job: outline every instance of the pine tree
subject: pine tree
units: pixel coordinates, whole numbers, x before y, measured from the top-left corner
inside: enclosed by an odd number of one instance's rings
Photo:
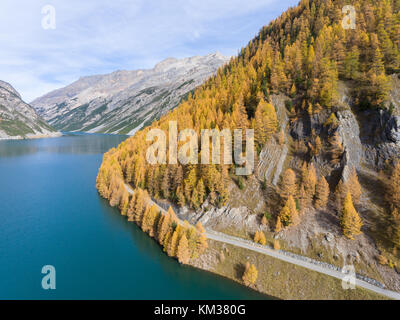
[[[188,241],[185,234],[180,238],[176,255],[178,259],[178,261],[182,264],[186,264],[189,262],[190,258],[190,254],[188,245]]]
[[[353,203],[350,191],[348,192],[345,199],[341,219],[341,225],[343,230],[343,234],[348,238],[354,240],[354,236],[361,234],[361,228],[363,224],[361,219],[355,209]]]
[[[321,209],[326,207],[328,203],[329,197],[330,192],[329,185],[325,178],[322,176],[318,181],[316,188],[315,202],[315,206],[317,209]]]

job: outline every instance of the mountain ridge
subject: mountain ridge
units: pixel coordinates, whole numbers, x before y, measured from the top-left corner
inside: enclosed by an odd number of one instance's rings
[[[20,94],[18,92],[12,85],[4,81],[0,80],[0,140],[7,139],[19,139],[30,138],[51,137],[61,135],[45,122],[36,112],[31,106],[23,101]]]
[[[125,70],[118,70],[108,74],[82,77],[68,86],[53,91],[30,102],[40,115],[59,130],[66,131],[76,131],[132,134],[144,125],[151,122],[177,105],[187,94],[215,72],[218,68],[230,59],[218,53],[202,56],[197,56],[180,59],[172,58],[165,59],[158,63],[151,69]]]

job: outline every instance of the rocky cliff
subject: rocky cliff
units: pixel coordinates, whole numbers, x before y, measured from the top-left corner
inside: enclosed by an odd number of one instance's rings
[[[34,138],[59,135],[58,133],[41,118],[30,105],[26,104],[21,98],[20,94],[8,83],[0,80],[0,139],[13,139]]]
[[[157,64],[154,68],[149,70],[117,71],[110,74],[84,77],[64,88],[49,93],[33,101],[32,104],[41,116],[56,128],[62,131],[74,131],[133,134],[140,128],[158,118],[174,107],[195,88],[211,75],[229,59],[217,53],[204,56],[199,56],[181,59],[169,58]]]

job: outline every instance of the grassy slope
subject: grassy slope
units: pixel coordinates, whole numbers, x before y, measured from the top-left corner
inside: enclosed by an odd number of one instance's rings
[[[367,300],[387,299],[385,297],[365,289],[357,287],[355,290],[343,290],[340,280],[306,269],[302,267],[293,265],[277,259],[258,253],[244,249],[210,240],[208,240],[209,248],[206,254],[214,257],[217,262],[214,266],[210,265],[202,268],[233,280],[242,283],[241,279],[246,261],[255,264],[258,271],[258,279],[253,289],[271,296],[281,299],[314,299]],[[222,251],[225,258],[222,262],[219,257]],[[195,263],[197,267],[201,266]]]

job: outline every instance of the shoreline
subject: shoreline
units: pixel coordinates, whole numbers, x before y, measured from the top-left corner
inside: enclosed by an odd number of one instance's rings
[[[42,134],[28,135],[24,137],[20,136],[16,136],[0,137],[0,141],[5,141],[24,140],[32,140],[36,139],[53,138],[57,138],[63,136],[63,133],[59,132],[55,132],[55,133],[46,134]]]
[[[263,275],[257,279],[257,284],[250,288],[268,296],[275,297],[279,299],[320,299],[320,297],[326,297],[326,299],[340,299],[344,298],[351,299],[369,299],[373,300],[382,299],[394,299],[386,294],[381,294],[374,289],[370,290],[357,279],[355,290],[343,290],[342,283],[342,277],[338,278],[337,276],[316,270],[298,263],[294,263],[276,256],[276,254],[268,255],[258,250],[249,250],[248,248],[224,241],[216,237],[209,238],[210,234],[206,230],[207,242],[212,245],[213,249],[207,248],[205,252],[195,260],[191,259],[187,264],[191,266],[223,276],[243,285],[240,272],[238,273],[237,269],[242,269],[245,262],[249,261],[249,257],[253,257],[253,262],[259,270],[267,265],[271,268],[259,273]],[[279,283],[275,288],[266,287],[263,281],[274,273],[269,269],[275,269],[275,273],[279,279]],[[225,249],[228,247],[232,248],[229,251],[234,252],[236,256],[232,260],[229,265],[222,269],[218,266],[225,261]],[[160,206],[150,198],[148,203],[157,207],[161,214],[166,214],[166,210]],[[287,291],[282,293],[280,287],[289,285],[298,286],[298,288],[289,287]],[[131,195],[135,192],[130,186],[124,183],[126,189]],[[309,289],[305,292],[299,293],[307,283]],[[178,216],[178,224],[185,224]],[[313,293],[320,290],[320,294],[314,297]],[[290,276],[297,273],[295,281]],[[325,283],[325,285],[315,287],[315,284]],[[297,283],[297,279],[303,279],[302,283]],[[214,248],[223,248],[223,250],[215,251]],[[224,257],[223,261],[220,260],[221,253]],[[260,259],[264,261],[264,264],[259,264]],[[235,265],[234,271],[232,274],[232,265]],[[310,283],[310,279],[314,279],[314,283]],[[287,268],[287,272],[280,272]],[[275,277],[272,281],[277,281]]]

